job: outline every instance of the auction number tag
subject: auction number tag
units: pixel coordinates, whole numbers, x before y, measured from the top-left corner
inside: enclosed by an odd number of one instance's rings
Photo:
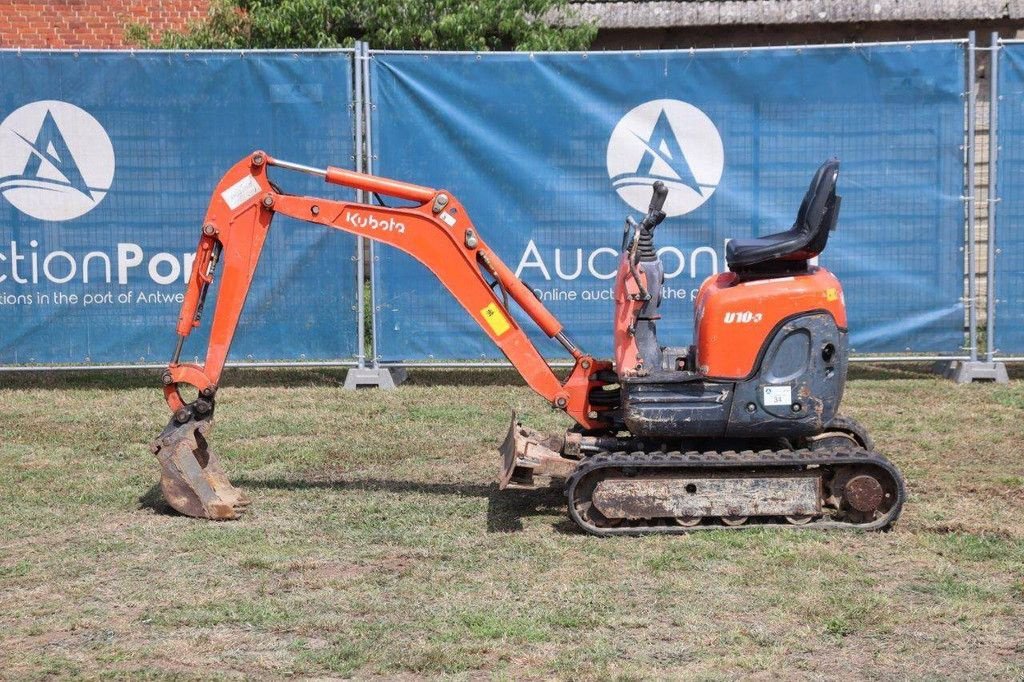
[[[763,404],[766,406],[779,406],[790,405],[792,402],[792,388],[788,385],[783,386],[764,386],[762,390],[763,392]]]

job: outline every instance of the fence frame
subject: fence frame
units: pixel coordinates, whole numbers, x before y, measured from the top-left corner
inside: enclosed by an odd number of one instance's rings
[[[365,160],[364,137],[365,130],[363,105],[365,93],[363,85],[362,70],[359,66],[363,43],[357,42],[353,50],[353,67],[354,91],[352,99],[354,108],[354,163],[356,172],[363,172]],[[356,237],[357,276],[357,341],[356,368],[363,369],[366,361],[365,352],[365,289],[364,284],[365,278],[364,237],[360,233]],[[366,203],[366,192],[360,188],[356,190],[356,203]]]
[[[75,56],[82,54],[109,54],[132,55],[147,52],[154,52],[163,55],[189,55],[199,52],[207,54],[236,55],[243,59],[246,55],[277,54],[292,54],[296,56],[314,53],[319,54],[330,53],[347,54],[352,63],[353,76],[358,78],[356,48],[300,48],[292,49],[280,48],[245,50],[229,49],[189,50],[179,49],[157,50],[74,48],[53,49],[45,48],[0,48],[0,53],[17,54],[69,54]],[[363,340],[365,336],[364,323],[365,302],[363,298],[364,264],[360,235],[357,245],[357,357],[335,360],[308,361],[304,360],[258,361],[233,360],[225,363],[226,368],[240,368],[362,367],[365,363],[365,353]],[[88,371],[105,370],[166,369],[166,363],[113,363],[91,364],[42,364],[10,365],[0,364],[0,372]],[[359,171],[362,164],[363,151],[361,147],[363,120],[353,117],[354,148],[353,155]],[[357,116],[362,109],[355,103],[366,91],[359,82],[350,82],[353,106]],[[197,188],[206,193],[209,188]]]
[[[977,204],[976,199],[976,113],[977,109],[976,76],[976,36],[974,30],[968,34],[966,85],[966,126],[964,143],[965,159],[965,183],[964,192],[961,197],[966,215],[966,235],[967,289],[966,296],[968,324],[968,344],[969,360],[972,364],[978,361],[977,307],[977,294],[976,219]]]
[[[994,346],[994,332],[997,324],[995,292],[998,252],[996,245],[998,194],[997,182],[998,142],[998,64],[1002,46],[1024,40],[1001,40],[997,32],[992,32],[990,47],[978,47],[972,30],[965,39],[945,40],[885,41],[866,43],[836,43],[799,46],[801,50],[847,48],[851,49],[943,43],[961,44],[966,51],[965,134],[964,141],[965,173],[963,202],[965,207],[965,274],[967,281],[963,299],[967,306],[968,327],[966,352],[912,354],[852,355],[850,362],[950,362],[975,366],[1024,361],[1024,356],[997,357],[998,350]],[[378,350],[378,317],[375,243],[360,236],[356,236],[357,297],[356,354],[352,359],[309,361],[230,361],[226,367],[352,367],[377,374],[409,367],[487,368],[512,366],[506,361],[439,360],[382,362]],[[373,174],[377,155],[373,145],[373,118],[376,105],[373,100],[370,63],[377,55],[400,54],[442,55],[473,55],[475,51],[453,51],[375,50],[361,40],[352,48],[326,49],[209,50],[209,54],[293,54],[333,52],[348,55],[352,66],[353,148],[355,170]],[[979,345],[977,324],[978,302],[976,250],[977,179],[975,174],[977,85],[976,70],[976,52],[990,50],[989,165],[989,187],[984,203],[988,206],[986,338],[983,362]],[[0,365],[0,371],[61,371],[159,369],[166,365],[152,363],[108,363],[104,364],[76,364]],[[90,54],[94,53],[135,54],[140,50],[14,48],[1,51],[16,54],[47,53]],[[794,46],[753,46],[745,48],[701,48],[700,52],[741,51],[745,53],[795,49]],[[355,201],[370,204],[373,197],[359,189]],[[190,54],[193,50],[160,50],[161,55]],[[572,366],[568,360],[553,360],[550,364],[556,367]],[[370,308],[370,328],[365,325],[367,304]],[[588,55],[589,51],[573,51],[558,54]],[[637,54],[638,50],[620,50],[624,54]],[[367,340],[370,352],[367,358]]]
[[[1007,383],[1009,379],[1003,359],[995,360],[992,334],[995,316],[993,293],[994,289],[995,264],[994,259],[995,207],[998,200],[995,196],[997,128],[998,86],[996,82],[998,54],[998,34],[992,32],[990,47],[977,47],[976,34],[972,29],[968,35],[967,109],[965,143],[965,191],[963,197],[967,221],[966,236],[968,327],[970,357],[967,361],[958,360],[941,369],[944,375],[958,383],[968,383],[978,380],[993,380],[999,383]],[[989,185],[986,199],[982,202],[987,209],[986,266],[986,349],[984,362],[979,359],[977,312],[978,308],[977,263],[977,229],[978,189],[976,180],[977,104],[976,53],[990,51],[989,104],[989,154],[986,160],[989,177]]]
[[[988,226],[986,245],[987,249],[986,314],[986,345],[985,358],[986,362],[994,362],[995,302],[996,255],[995,238],[997,226],[998,189],[997,191],[999,146],[998,127],[999,90],[998,83],[1001,46],[998,32],[994,31],[990,33],[989,86],[989,139],[987,204]]]
[[[764,52],[799,49],[804,50],[846,48],[852,49],[933,44],[961,44],[971,65],[966,76],[965,108],[976,106],[974,87],[974,65],[975,35],[972,30],[966,38],[868,42],[864,43],[827,43],[796,46],[768,46],[696,48],[673,50],[686,53],[743,52]],[[462,360],[382,361],[377,351],[378,308],[374,300],[371,315],[373,322],[371,331],[374,367],[400,370],[408,368],[508,368],[512,366],[508,361],[494,360]],[[861,363],[882,362],[920,362],[953,363],[977,361],[977,334],[975,329],[967,347],[949,354],[851,355],[848,361]],[[370,48],[366,59],[367,64],[378,55],[480,55],[478,51],[466,50],[447,51],[433,50],[399,50]],[[961,302],[967,304],[971,314],[976,317],[976,283],[973,275],[970,280],[973,293],[961,293]],[[967,204],[967,196],[973,197],[975,182],[973,165],[964,181],[965,191],[962,200]],[[371,111],[377,107],[372,102],[372,76],[368,68],[364,79],[365,97]],[[964,150],[974,154],[974,116],[969,119],[970,127],[970,144],[967,148],[967,131],[965,126]],[[965,217],[971,223],[963,241],[972,242],[975,230],[972,199],[972,210]],[[531,57],[536,54],[589,55],[591,51],[570,51],[554,53],[538,51],[528,53]],[[546,360],[551,367],[572,367],[571,360]],[[600,53],[639,54],[643,50],[607,50]],[[366,123],[368,140],[372,136],[373,120],[368,112]],[[372,262],[370,268],[371,292],[375,290],[376,278]],[[370,146],[368,154],[376,158],[376,152]],[[973,242],[969,247],[966,242],[962,248],[973,250]],[[487,53],[492,54],[519,54],[515,53]],[[975,268],[972,258],[970,267]],[[968,267],[965,263],[964,277]]]
[[[1000,255],[995,238],[997,227],[996,210],[1002,198],[998,196],[997,177],[998,154],[1001,150],[998,140],[998,103],[1003,97],[998,91],[999,57],[1005,45],[1024,45],[1024,39],[1001,39],[998,32],[992,32],[991,38],[990,115],[990,176],[988,198],[989,214],[988,257],[989,261],[988,303],[989,317],[986,332],[986,359],[997,364],[1024,362],[1024,355],[1014,355],[995,357],[999,350],[994,347],[994,336],[996,317],[995,309],[997,302],[995,292],[995,280],[998,269],[997,264]]]

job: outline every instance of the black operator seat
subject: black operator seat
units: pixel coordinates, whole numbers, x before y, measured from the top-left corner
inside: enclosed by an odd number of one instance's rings
[[[738,273],[747,272],[765,274],[796,272],[806,269],[808,260],[824,251],[830,231],[835,229],[842,198],[836,194],[836,188],[840,163],[838,159],[832,158],[823,163],[816,172],[803,199],[795,222],[789,230],[754,239],[735,239],[728,242],[726,250],[726,260],[731,270]]]

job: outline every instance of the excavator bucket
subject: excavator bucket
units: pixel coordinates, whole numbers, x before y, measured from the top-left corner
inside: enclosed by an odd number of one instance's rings
[[[165,499],[177,512],[191,517],[215,520],[230,520],[239,518],[250,502],[241,490],[233,486],[228,479],[216,454],[209,449],[207,438],[213,426],[212,419],[191,420],[181,425],[173,419],[150,448],[161,464],[161,488]]]
[[[564,478],[570,475],[579,462],[560,455],[565,440],[556,436],[546,435],[522,425],[515,411],[513,411],[509,429],[499,451],[501,461],[498,480],[500,489],[510,488],[531,489],[538,487],[535,477],[554,478]]]

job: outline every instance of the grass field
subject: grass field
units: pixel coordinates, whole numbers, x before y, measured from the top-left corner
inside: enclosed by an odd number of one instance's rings
[[[145,446],[167,422],[156,374],[0,376],[0,675],[12,678],[56,676],[237,677],[395,677],[633,679],[769,677],[859,678],[1024,678],[1024,384],[956,386],[915,370],[855,367],[844,410],[864,423],[909,480],[910,499],[897,529],[885,534],[782,531],[712,532],[683,537],[597,539],[582,535],[567,521],[561,491],[497,492],[495,452],[514,406],[540,429],[567,425],[507,371],[416,372],[397,392],[340,391],[341,371],[229,371],[212,440],[234,481],[255,500],[250,513],[240,522],[208,523],[168,514],[155,487],[159,467]]]

